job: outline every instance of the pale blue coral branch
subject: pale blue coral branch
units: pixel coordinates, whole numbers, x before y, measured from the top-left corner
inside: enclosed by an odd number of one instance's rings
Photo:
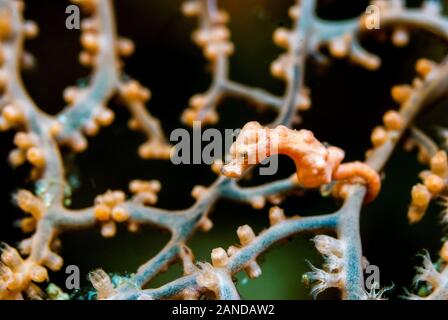
[[[101,0],[104,4],[98,6],[98,18],[100,34],[100,52],[96,58],[97,62],[88,90],[79,101],[72,106],[67,107],[56,116],[63,125],[63,131],[57,138],[61,140],[70,138],[73,134],[77,133],[88,120],[92,119],[96,111],[101,108],[103,103],[108,100],[118,86],[119,82],[117,54],[115,46],[117,42],[115,38],[116,36],[115,20],[112,7],[108,0]]]
[[[294,178],[290,177],[290,178],[283,179],[253,187],[242,187],[238,185],[236,181],[232,180],[228,181],[223,189],[222,194],[222,198],[237,201],[243,202],[250,203],[254,197],[268,197],[274,195],[284,195],[295,190],[301,190],[300,185],[298,185]]]
[[[357,186],[346,203],[339,212],[339,222],[336,229],[339,239],[342,240],[344,247],[344,258],[345,286],[342,291],[344,299],[355,300],[359,298],[359,291],[364,289],[364,281],[362,265],[363,256],[362,253],[362,245],[360,229],[360,217],[363,201],[366,191],[365,186]]]

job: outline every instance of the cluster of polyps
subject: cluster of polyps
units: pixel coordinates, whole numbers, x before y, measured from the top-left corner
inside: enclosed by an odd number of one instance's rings
[[[441,266],[437,268],[434,266],[428,253],[423,255],[423,265],[417,268],[417,274],[414,279],[414,286],[422,282],[423,282],[429,285],[429,293],[424,297],[417,295],[410,294],[406,297],[409,299],[419,300],[423,299],[434,300],[448,300],[448,259],[445,259]]]
[[[95,216],[97,220],[102,222],[101,234],[105,237],[113,237],[116,233],[116,222],[120,223],[129,220],[130,214],[126,207],[122,205],[125,200],[125,196],[124,192],[120,191],[109,191],[104,194],[97,196],[95,199],[95,205],[94,210]]]
[[[9,162],[13,167],[17,167],[25,163],[26,159],[37,168],[42,168],[45,164],[45,158],[42,151],[37,147],[38,143],[38,138],[34,133],[17,132],[14,138],[14,143],[17,147],[17,149],[12,150],[9,156]]]
[[[124,83],[120,82],[120,73],[123,66],[120,57],[124,58],[130,56],[134,51],[134,43],[129,39],[121,37],[115,40],[115,34],[106,34],[107,30],[101,29],[101,19],[98,14],[98,3],[92,0],[78,0],[74,2],[80,5],[89,16],[82,21],[81,28],[81,45],[83,49],[80,53],[79,58],[80,63],[87,67],[92,67],[96,73],[108,68],[113,71],[110,75],[111,87],[107,89],[104,101],[95,101],[95,105],[90,117],[84,121],[81,127],[81,132],[72,132],[68,135],[57,135],[59,142],[67,144],[76,151],[81,152],[87,148],[87,141],[83,134],[87,136],[95,136],[101,127],[109,126],[114,120],[114,112],[105,106],[105,102],[116,90],[130,110],[131,114],[130,127],[135,130],[141,130],[147,135],[148,141],[140,147],[139,152],[140,156],[145,159],[156,158],[169,158],[170,148],[166,142],[157,119],[153,118],[143,106],[150,98],[150,91],[142,86],[135,80],[130,80]],[[70,86],[64,90],[63,97],[69,108],[74,107],[83,102],[93,90],[93,86],[81,87]],[[66,124],[67,119],[63,116],[57,118],[62,123]]]
[[[26,213],[31,216],[23,218],[20,222],[20,227],[24,233],[29,233],[34,231],[36,227],[37,222],[43,217],[46,211],[46,207],[43,201],[39,198],[34,195],[30,192],[26,190],[20,190],[16,195],[16,200],[19,207]]]
[[[212,251],[212,262],[213,266],[218,267],[224,267],[227,265],[229,257],[231,257],[237,253],[240,248],[248,245],[253,242],[256,238],[255,234],[251,227],[247,225],[242,225],[237,230],[237,234],[240,241],[240,246],[230,246],[227,251],[221,248],[217,248]],[[261,269],[254,259],[253,261],[248,261],[244,269],[250,278],[258,278],[261,274]]]
[[[82,20],[80,41],[83,50],[79,53],[79,62],[83,65],[90,68],[98,68],[103,54],[107,49],[108,45],[104,39],[104,30],[101,30],[100,23],[97,13],[97,5],[94,0],[73,1],[82,7],[82,9],[90,16]],[[115,117],[114,112],[106,107],[103,102],[99,102],[92,114],[81,126],[82,133],[88,136],[94,136],[98,134],[100,127],[105,127],[111,125]],[[64,100],[69,108],[73,107],[82,101],[89,93],[90,87],[70,86],[64,90],[63,95]],[[64,143],[77,152],[85,151],[88,145],[86,138],[80,132],[76,132],[67,137],[57,137]],[[117,48],[113,48],[121,55],[126,57],[132,53],[132,42],[126,39],[119,39],[116,44]],[[58,120],[64,123],[65,119],[61,118]],[[112,66],[112,68],[118,68],[118,66]],[[112,63],[119,63],[117,60]]]
[[[442,150],[430,151],[426,145],[416,139],[409,139],[405,147],[409,150],[415,146],[418,147],[418,160],[423,163],[429,165],[430,170],[425,170],[420,173],[420,177],[423,183],[416,184],[412,189],[411,194],[412,201],[408,211],[408,218],[411,223],[416,223],[422,219],[428,207],[431,200],[442,195],[447,186],[448,170],[448,161],[446,152]],[[423,86],[424,82],[436,76],[437,72],[439,68],[436,63],[427,59],[419,59],[416,64],[416,70],[420,77],[415,78],[412,85],[401,85],[393,87],[392,92],[392,96],[403,108],[412,97],[414,92]]]
[[[42,266],[30,260],[23,260],[17,250],[6,245],[7,244],[2,244],[0,251],[0,299],[23,299],[22,292],[25,292],[28,298],[35,299],[40,299],[42,295],[40,288],[35,284],[33,282],[39,283],[48,280],[48,275],[47,270]]]
[[[129,185],[129,189],[134,195],[132,199],[133,202],[138,203],[144,205],[152,205],[156,204],[158,199],[157,194],[161,189],[161,183],[157,180],[143,181],[145,180],[133,180]]]
[[[200,285],[210,291],[214,292],[215,296],[219,297],[220,288],[223,286],[223,282],[229,281],[231,278],[231,272],[228,268],[228,265],[231,258],[239,252],[243,247],[248,246],[256,240],[256,236],[251,227],[247,225],[242,225],[237,230],[237,234],[241,244],[237,246],[232,245],[226,250],[222,248],[216,248],[212,250],[211,255],[212,264],[200,264],[200,272],[197,280]],[[250,278],[256,278],[260,276],[262,272],[260,267],[254,257],[254,259],[247,261],[244,266],[244,270]]]
[[[280,27],[275,30],[273,34],[273,42],[279,47],[287,50],[287,52],[280,54],[278,58],[271,63],[270,70],[272,75],[277,78],[287,81],[291,80],[292,65],[294,64],[294,48],[299,38],[296,29],[289,30],[283,27]],[[307,111],[311,106],[310,92],[309,88],[303,87],[298,93],[296,100],[296,109],[300,111]],[[293,5],[289,11],[289,15],[293,22],[296,23],[300,17],[300,5]]]
[[[138,223],[134,221],[129,221],[130,213],[125,203],[126,197],[125,192],[118,190],[113,191],[109,190],[105,194],[99,195],[95,198],[94,214],[96,219],[102,223],[101,234],[105,237],[113,237],[116,233],[116,223],[121,223],[128,222],[128,230],[132,232],[138,231],[139,227]],[[156,180],[147,181],[139,180],[134,180],[129,184],[129,188],[133,196],[131,200],[133,203],[141,205],[154,205],[158,199],[157,194],[161,188],[160,182]]]
[[[313,271],[305,274],[303,278],[306,284],[312,284],[311,294],[315,297],[323,291],[329,288],[334,288],[343,289],[345,284],[345,270],[343,270],[344,262],[344,245],[343,241],[326,235],[318,235],[313,240],[317,249],[324,257],[325,261],[322,269],[319,269],[310,264]]]
[[[356,30],[352,30],[331,39],[325,43],[328,48],[329,53],[336,58],[342,58],[349,57],[353,60],[369,70],[375,70],[380,66],[381,60],[378,56],[364,51],[359,45],[357,37]],[[407,13],[407,9],[404,1],[398,0],[385,1],[383,0],[377,0],[370,3],[380,10],[378,10],[378,17],[371,17],[368,12],[360,18],[357,28],[364,32],[368,31],[371,24],[369,20],[376,20],[371,22],[375,22],[379,25],[372,27],[379,28],[383,27],[383,24],[387,24],[389,17],[397,17]],[[403,25],[399,25],[394,27],[391,38],[392,43],[397,47],[401,47],[407,45],[409,41],[409,33]]]
[[[423,184],[420,183],[415,185],[412,189],[411,195],[412,199],[408,212],[408,217],[410,222],[413,223],[420,221],[423,217],[427,209],[432,198],[439,196],[446,188],[448,175],[448,165],[446,151],[440,150],[430,158],[430,170],[425,170],[420,173],[420,177],[423,181]]]
[[[383,0],[375,0],[371,3],[377,6],[380,10],[381,15],[387,20],[389,16],[404,14],[409,10],[406,6],[406,0],[393,0],[389,1]],[[440,17],[442,10],[441,2],[436,1],[424,1],[420,10],[420,14],[426,15],[428,17]],[[399,47],[407,45],[409,41],[410,36],[408,31],[402,26],[398,26],[394,28],[391,39],[393,44]]]
[[[185,269],[191,270],[185,274],[190,274],[194,271],[198,271],[197,281],[200,286],[214,293],[216,297],[219,297],[220,291],[226,282],[231,283],[230,279],[233,273],[229,265],[231,260],[239,260],[238,253],[244,249],[256,245],[257,241],[261,241],[257,237],[252,228],[248,225],[242,225],[237,230],[237,235],[241,244],[229,246],[227,250],[219,247],[212,250],[211,255],[212,264],[204,263],[198,263],[199,269],[195,267],[191,267],[192,256],[191,252],[185,256],[190,258],[185,260],[184,255],[181,255]],[[262,272],[261,268],[257,262],[255,256],[243,263],[242,268],[249,278],[257,278],[261,276]],[[281,208],[277,207],[272,207],[269,212],[269,220],[272,227],[286,220],[285,214]],[[189,290],[185,293],[197,298],[198,292]]]
[[[185,15],[188,16],[198,16],[202,15],[204,10],[209,10],[206,17],[211,20],[208,21],[209,27],[200,28],[193,33],[193,39],[197,45],[203,48],[206,57],[211,60],[216,60],[220,54],[229,55],[233,53],[233,44],[229,41],[230,35],[230,31],[225,25],[229,19],[227,12],[213,8],[206,8],[200,1],[189,1],[184,3],[182,8]]]
[[[158,120],[148,114],[144,115],[144,104],[151,98],[151,91],[147,88],[143,86],[136,80],[131,80],[121,85],[120,92],[122,98],[129,106],[132,112],[132,116],[128,123],[129,128],[133,130],[140,130],[146,133],[149,139],[139,147],[138,151],[140,156],[144,159],[168,159],[171,154],[171,147],[165,140]]]
[[[30,133],[22,132],[18,132],[14,138],[14,142],[17,148],[10,153],[9,158],[10,163],[15,167],[21,165],[27,161],[34,166],[33,176],[37,177],[45,165],[45,155],[43,149],[39,146],[40,142],[37,136]],[[11,88],[9,82],[14,78],[16,70],[9,68],[12,59],[17,59],[17,57],[11,56],[11,50],[10,46],[13,45],[10,41],[13,34],[13,20],[9,11],[2,11],[0,14],[0,40],[4,45],[0,47],[0,91],[3,97],[9,97]],[[26,116],[25,111],[18,101],[9,101],[11,102],[1,106],[0,125],[0,130],[16,129],[21,130],[26,126]],[[21,31],[26,38],[33,38],[37,36],[38,32],[37,26],[33,21],[28,21],[24,23]],[[60,128],[54,122],[50,127],[50,134],[54,136],[57,134]],[[19,10],[24,10],[18,3]],[[5,99],[6,102],[11,99]]]
[[[373,149],[367,151],[366,156],[368,157],[372,154],[374,150],[381,147],[388,142],[395,142],[400,136],[403,129],[403,119],[400,112],[412,98],[414,92],[423,86],[424,80],[431,80],[431,75],[436,69],[436,64],[430,60],[424,59],[419,59],[416,64],[416,71],[420,77],[416,77],[411,85],[404,84],[394,86],[391,91],[392,98],[401,106],[398,111],[394,110],[390,110],[385,113],[383,117],[383,125],[375,127],[371,135],[371,140],[373,147]],[[422,149],[418,157],[424,161],[429,156],[424,154],[424,149]]]
[[[186,16],[193,17],[198,17],[201,21],[200,27],[193,34],[193,39],[196,44],[203,49],[204,56],[214,64],[218,63],[218,59],[226,58],[234,52],[234,46],[230,39],[230,31],[226,25],[229,19],[228,14],[224,11],[209,7],[202,1],[196,1],[195,0],[185,2],[182,7],[183,12]],[[191,125],[196,120],[200,119],[205,123],[212,124],[218,122],[218,116],[215,110],[211,109],[206,112],[203,116],[201,114],[206,105],[213,100],[214,91],[195,95],[190,99],[189,108],[185,110],[182,116],[182,121],[187,124]]]

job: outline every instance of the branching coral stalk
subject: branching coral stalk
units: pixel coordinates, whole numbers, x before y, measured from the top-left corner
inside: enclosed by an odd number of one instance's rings
[[[190,100],[190,107],[183,112],[182,119],[186,124],[191,124],[195,121],[212,124],[218,120],[218,116],[215,110],[221,99],[226,95],[231,95],[244,98],[257,104],[268,105],[273,106],[278,109],[281,107],[282,99],[274,96],[261,89],[248,87],[234,82],[230,80],[228,75],[229,63],[229,57],[234,51],[234,45],[230,41],[230,32],[226,24],[229,19],[228,13],[217,8],[217,4],[215,0],[193,0],[184,2],[182,9],[186,16],[194,16],[198,18],[199,23],[199,27],[193,34],[193,39],[195,43],[203,49],[205,57],[212,63],[212,70],[213,78],[212,85],[206,93],[194,95]]]
[[[0,271],[0,298],[41,297],[40,288],[34,283],[48,280],[47,268],[56,271],[62,267],[63,260],[56,252],[58,234],[70,229],[90,228],[100,224],[103,237],[115,236],[117,223],[126,223],[131,231],[136,231],[141,224],[153,225],[171,232],[171,239],[160,252],[145,263],[129,278],[114,286],[108,275],[102,270],[91,272],[90,277],[100,299],[165,299],[174,298],[197,299],[204,296],[220,299],[240,299],[232,277],[243,269],[251,279],[260,276],[262,271],[256,259],[278,241],[306,231],[320,232],[336,231],[336,238],[320,235],[315,238],[316,248],[327,258],[323,270],[313,267],[306,277],[310,282],[317,282],[312,291],[315,295],[330,287],[339,288],[344,299],[355,299],[368,295],[364,289],[361,238],[359,223],[363,203],[374,200],[380,190],[379,175],[396,146],[419,112],[448,90],[448,61],[437,64],[425,60],[416,64],[421,77],[410,86],[393,87],[392,96],[401,105],[398,111],[390,110],[384,116],[384,125],[376,128],[372,134],[373,147],[367,154],[366,161],[340,164],[345,153],[339,148],[323,146],[308,130],[295,131],[290,128],[297,110],[307,109],[310,103],[304,81],[305,62],[308,55],[322,58],[321,47],[328,46],[331,55],[338,58],[347,56],[368,69],[376,69],[380,63],[380,59],[362,48],[359,42],[360,33],[366,32],[366,16],[347,21],[323,21],[315,15],[315,0],[300,1],[289,11],[294,23],[291,31],[280,29],[275,32],[274,41],[288,51],[272,64],[272,73],[286,81],[285,95],[281,97],[231,81],[228,76],[229,56],[233,51],[229,30],[225,25],[229,15],[218,9],[216,0],[199,0],[186,2],[183,8],[185,14],[199,17],[199,27],[193,37],[213,66],[213,80],[210,89],[204,94],[192,98],[182,118],[187,123],[197,120],[212,123],[218,119],[214,109],[225,95],[235,95],[255,103],[273,107],[279,114],[268,129],[252,122],[246,125],[239,139],[243,141],[242,147],[237,144],[230,150],[234,160],[222,168],[224,175],[238,178],[233,180],[222,175],[209,187],[196,187],[191,194],[197,199],[192,207],[181,210],[167,210],[154,207],[161,185],[156,181],[132,181],[129,188],[133,196],[127,199],[123,190],[112,190],[96,197],[94,206],[81,210],[69,210],[63,206],[65,182],[59,144],[68,144],[76,151],[83,151],[87,146],[83,133],[95,135],[99,125],[110,125],[114,114],[104,105],[113,94],[118,94],[131,113],[130,128],[141,129],[149,139],[138,151],[143,158],[168,157],[170,149],[163,136],[159,122],[146,111],[144,104],[150,97],[149,91],[133,80],[125,81],[119,54],[128,55],[134,49],[131,42],[117,39],[110,0],[76,0],[92,16],[83,23],[81,63],[94,67],[92,79],[86,88],[71,88],[64,93],[69,106],[54,118],[45,114],[29,98],[19,75],[19,57],[23,52],[25,29],[21,19],[22,2],[1,0],[0,33],[5,60],[2,67],[4,83],[1,125],[2,129],[17,128],[21,130],[14,139],[18,149],[11,153],[11,163],[16,166],[27,160],[35,167],[33,176],[37,179],[37,192],[21,191],[16,195],[17,204],[31,216],[22,221],[22,230],[35,233],[20,244],[21,253],[29,257],[23,259],[14,248],[7,246],[2,249]],[[187,242],[197,229],[209,230],[213,225],[208,215],[219,198],[249,203],[256,208],[264,207],[266,199],[279,203],[283,195],[302,188],[316,188],[322,186],[331,187],[334,195],[344,201],[342,207],[334,213],[304,217],[287,218],[279,207],[271,208],[269,215],[270,227],[256,235],[249,225],[238,227],[239,244],[226,249],[216,247],[211,254],[211,263],[196,263]],[[397,28],[391,40],[398,45],[406,44],[408,28],[424,29],[447,39],[447,20],[440,16],[440,6],[435,2],[426,2],[422,9],[408,9],[399,1],[376,1],[381,8],[381,25]],[[283,153],[293,158],[296,164],[297,176],[250,188],[239,187],[237,181],[247,169],[275,153]],[[184,276],[157,288],[143,289],[148,282],[175,262],[182,263]],[[276,141],[277,152],[266,153],[263,158],[256,156],[254,163],[246,163],[247,156],[270,145],[274,132],[281,138]],[[446,268],[434,278],[440,279],[433,294],[442,297],[446,288]],[[255,128],[264,132],[265,141],[253,133]],[[441,166],[435,165],[437,175]],[[431,191],[432,184],[424,185]]]
[[[67,90],[65,97],[72,105],[55,117],[43,113],[34,103],[28,95],[19,76],[20,72],[20,60],[23,50],[23,42],[27,32],[21,17],[24,6],[22,2],[8,1],[1,2],[3,73],[3,91],[1,126],[3,130],[13,128],[24,130],[17,133],[14,141],[18,148],[10,154],[11,165],[17,166],[27,160],[34,166],[32,177],[36,179],[36,196],[27,191],[22,191],[17,194],[17,203],[26,212],[31,214],[32,218],[21,222],[25,232],[36,231],[32,237],[22,242],[21,251],[29,257],[25,260],[6,265],[14,272],[11,281],[19,282],[7,287],[10,296],[20,296],[20,292],[27,290],[31,285],[30,281],[42,282],[47,279],[46,271],[42,264],[55,271],[61,268],[63,259],[51,250],[58,233],[64,229],[91,226],[96,222],[90,209],[74,213],[63,207],[64,193],[66,185],[58,143],[68,143],[77,151],[85,150],[86,142],[80,132],[84,130],[90,134],[96,133],[98,125],[109,125],[113,119],[113,113],[102,106],[113,92],[124,86],[123,97],[133,103],[140,103],[139,98],[135,98],[136,90],[130,90],[132,83],[121,84],[119,78],[120,71],[117,51],[120,47],[120,42],[115,39],[114,21],[110,1],[104,0],[97,2],[83,1],[79,4],[92,13],[91,19],[84,23],[81,42],[86,51],[81,54],[82,62],[96,66],[91,82],[87,88]],[[162,142],[162,133],[157,133],[154,141],[160,141],[159,147],[168,148]],[[42,268],[38,277],[32,277],[33,270]],[[145,110],[140,110],[141,119],[148,115]],[[123,47],[123,41],[121,45],[122,53],[131,53]],[[15,249],[7,249],[4,254],[9,254]],[[139,87],[137,94],[146,92]]]

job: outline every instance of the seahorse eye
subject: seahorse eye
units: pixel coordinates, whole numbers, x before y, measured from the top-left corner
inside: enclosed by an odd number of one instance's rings
[[[249,154],[247,150],[241,150],[243,151],[239,151],[238,156],[238,158],[244,160],[242,161],[247,161],[249,156]]]

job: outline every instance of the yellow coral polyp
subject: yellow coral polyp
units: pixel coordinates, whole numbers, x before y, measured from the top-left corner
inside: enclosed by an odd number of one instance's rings
[[[151,95],[150,91],[146,88],[143,87],[139,82],[135,80],[131,80],[126,83],[122,86],[121,92],[124,98],[130,101],[134,101],[145,102],[150,99]]]
[[[63,90],[63,98],[66,103],[70,105],[73,105],[76,101],[79,92],[78,88],[77,88],[73,86],[70,86]]]
[[[205,56],[210,60],[215,60],[219,57],[218,56],[222,54],[226,56],[233,54],[234,50],[234,46],[232,43],[225,41],[219,41],[217,42],[212,42],[206,45],[204,52]]]
[[[230,17],[227,11],[222,10],[218,10],[214,18],[215,22],[221,24],[225,24],[229,22],[230,21]]]
[[[402,117],[399,112],[398,112],[394,110],[389,110],[384,114],[383,119],[384,125],[387,130],[396,131],[400,130],[403,126],[403,121]]]
[[[261,196],[253,196],[249,201],[250,204],[253,208],[258,210],[263,209],[266,203],[266,201],[265,197]]]
[[[410,223],[416,223],[420,221],[424,216],[431,200],[432,196],[427,187],[421,184],[417,184],[412,188],[411,195],[412,199],[411,204],[408,210],[407,216]]]
[[[49,133],[51,137],[55,138],[61,133],[63,128],[62,129],[62,125],[57,119],[50,124],[49,131]]]
[[[153,205],[157,202],[158,198],[157,194],[161,188],[161,183],[157,180],[146,181],[140,180],[135,180],[130,183],[129,187],[130,191],[134,194],[133,201],[140,203],[144,205]]]
[[[24,120],[24,115],[22,111],[16,106],[12,105],[8,105],[3,108],[2,115],[5,120],[9,123],[13,125],[19,124],[23,122]]]
[[[291,19],[295,20],[299,19],[300,15],[300,6],[298,5],[292,5],[288,10],[288,15],[289,15]]]
[[[86,135],[90,136],[94,136],[98,134],[99,130],[99,126],[96,121],[90,120],[84,124],[83,129]]]
[[[378,126],[372,131],[371,138],[372,145],[375,147],[379,147],[385,143],[388,140],[389,136],[387,132],[384,128],[385,127]]]
[[[344,36],[343,37],[337,38],[333,40],[329,43],[329,50],[332,56],[336,57],[337,58],[342,58],[348,55],[350,42],[351,41],[350,37]]]
[[[44,260],[44,264],[51,270],[54,271],[58,271],[62,268],[63,264],[64,261],[63,261],[62,257],[54,253],[50,253],[48,254],[47,254]]]
[[[86,139],[81,135],[76,135],[70,139],[69,144],[73,151],[80,153],[86,150],[87,149],[88,143]]]
[[[391,91],[392,97],[395,101],[401,104],[402,103],[403,103],[411,96],[412,92],[412,87],[409,85],[397,85],[393,87]]]
[[[101,126],[106,127],[112,124],[115,118],[115,115],[113,111],[109,109],[104,109],[99,112],[99,113],[95,118],[96,120]]]
[[[47,280],[48,278],[48,274],[47,270],[43,267],[39,265],[35,264],[32,264],[29,268],[29,274],[32,281],[37,282],[43,282]]]
[[[273,35],[273,40],[275,44],[281,47],[286,48],[289,46],[290,32],[285,28],[280,28],[276,29]]]
[[[127,57],[131,56],[134,52],[135,48],[134,42],[132,40],[125,38],[120,38],[118,42],[118,51],[119,55],[126,57]]]
[[[45,213],[46,209],[44,202],[39,198],[33,195],[30,191],[24,190],[20,190],[16,195],[16,200],[19,207],[24,211],[30,214],[37,220],[41,219]]]
[[[48,272],[44,267],[29,259],[25,260],[22,259],[16,249],[10,247],[6,245],[2,245],[0,258],[3,272],[7,272],[6,285],[7,289],[12,293],[19,294],[22,292],[33,288],[31,281],[38,282],[45,282],[48,278]]]
[[[26,218],[22,218],[19,223],[19,226],[23,233],[29,233],[34,231],[36,227],[36,219],[32,217],[24,217]]]
[[[99,204],[95,206],[94,209],[95,218],[100,221],[107,221],[110,219],[112,210],[111,209],[110,207],[104,204]]]
[[[412,203],[416,206],[423,208],[427,207],[431,199],[431,194],[428,189],[424,185],[420,184],[416,184],[412,189],[411,196],[412,194]]]
[[[430,167],[432,172],[437,175],[441,177],[447,177],[448,175],[448,161],[446,152],[444,150],[440,150],[431,158],[430,163]]]
[[[212,263],[214,267],[219,268],[223,268],[228,264],[229,258],[226,251],[222,248],[216,248],[212,250],[211,257]]]
[[[269,220],[271,225],[275,225],[285,220],[286,220],[286,218],[284,212],[281,208],[277,207],[271,207],[269,211]]]
[[[237,230],[237,234],[241,244],[244,246],[249,244],[254,240],[256,236],[251,227],[247,225],[242,225],[244,226],[240,226]]]
[[[172,150],[171,146],[164,143],[162,143],[156,140],[152,140],[154,141],[149,141],[143,144],[139,147],[138,152],[139,156],[144,159],[169,159],[171,155]]]
[[[204,107],[207,102],[207,95],[203,94],[196,94],[191,97],[189,103],[190,107],[194,108],[195,109],[200,109]]]
[[[224,26],[218,26],[211,29],[210,36],[210,41],[214,41],[218,42],[228,40],[230,37],[230,32],[228,28]]]
[[[395,46],[400,47],[406,46],[409,42],[409,35],[408,31],[402,28],[398,28],[393,32],[392,37],[392,42]]]
[[[443,179],[437,175],[435,174],[430,174],[424,178],[424,184],[433,195],[437,195],[441,193],[444,189],[445,187],[445,183]]]
[[[197,186],[194,186],[191,193],[192,197],[193,197],[198,200],[199,199],[201,199],[207,192],[207,188],[205,186],[199,185],[195,185]]]
[[[284,63],[284,61],[279,60],[275,60],[271,65],[270,70],[272,75],[277,78],[284,79],[286,78],[287,74],[286,69]]]
[[[11,16],[9,12],[5,10],[1,10],[0,13],[0,40],[4,40],[10,37],[12,32],[12,25]]]
[[[156,180],[145,181],[143,180],[132,180],[130,184],[129,188],[132,193],[148,192],[152,192],[156,193],[160,191],[161,189],[161,185],[160,181]]]
[[[191,0],[183,3],[181,8],[184,15],[188,17],[192,17],[197,15],[200,13],[201,9],[201,4],[197,1]]]
[[[8,82],[8,74],[6,71],[2,70],[0,70],[0,91],[2,91],[2,92],[6,89]],[[3,65],[5,57],[4,56],[4,51],[0,49],[0,66]]]
[[[417,61],[415,69],[421,76],[425,77],[429,75],[432,72],[436,66],[436,65],[433,61],[426,59],[422,58]]]
[[[26,161],[26,156],[23,150],[18,149],[14,149],[9,153],[8,160],[11,166],[13,167],[17,167],[25,163]]]
[[[37,24],[33,21],[26,21],[24,25],[24,32],[25,36],[29,39],[32,39],[38,36],[39,32],[39,28]]]
[[[101,226],[101,235],[105,238],[110,238],[115,236],[116,234],[116,225],[114,221],[108,221]]]
[[[33,147],[27,150],[26,157],[29,162],[38,168],[42,168],[45,166],[46,162],[45,155],[41,148]]]
[[[128,210],[124,207],[120,206],[117,206],[112,209],[112,217],[115,221],[120,223],[128,220],[130,216],[130,214]]]
[[[81,24],[81,28],[83,31],[98,32],[98,21],[94,19],[90,18],[86,18],[82,20]]]
[[[99,51],[99,47],[100,45],[98,37],[99,36],[92,32],[86,32],[81,35],[81,45],[88,51],[92,53],[95,53]]]
[[[37,141],[36,137],[32,134],[27,133],[23,132],[17,132],[14,138],[14,144],[19,148],[23,150],[26,150],[30,148],[35,146]]]
[[[213,227],[213,224],[212,220],[207,217],[203,217],[200,221],[198,225],[201,231],[206,232],[210,231]]]
[[[81,65],[88,67],[90,67],[94,65],[94,56],[90,53],[86,51],[83,51],[79,53],[79,57],[78,58]]]

